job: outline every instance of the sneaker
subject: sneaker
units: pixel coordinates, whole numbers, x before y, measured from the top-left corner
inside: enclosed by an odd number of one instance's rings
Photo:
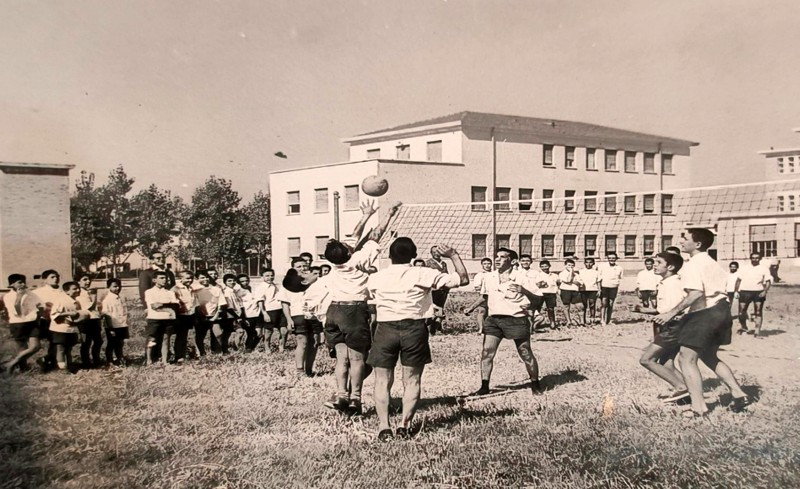
[[[539,381],[537,381],[531,384],[531,391],[534,396],[536,396],[543,395],[546,389],[541,384]]]
[[[687,389],[682,390],[678,390],[671,393],[663,397],[659,396],[659,397],[663,403],[667,403],[676,402],[683,399],[691,397]]]
[[[379,432],[377,436],[377,440],[382,442],[386,442],[392,440],[390,439],[394,438],[394,434],[391,429],[384,429]]]
[[[348,413],[352,416],[361,416],[363,412],[362,404],[361,400],[357,399],[351,399],[346,409]]]
[[[749,396],[738,397],[738,398],[734,397],[731,404],[729,405],[729,409],[731,412],[738,413],[745,412],[747,407],[752,404],[752,400]]]
[[[331,398],[323,404],[325,408],[336,410],[336,411],[345,412],[348,408],[349,404],[349,400],[347,398],[339,397],[334,394]]]

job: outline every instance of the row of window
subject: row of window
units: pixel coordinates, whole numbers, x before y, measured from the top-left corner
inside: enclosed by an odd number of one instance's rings
[[[301,237],[289,237],[287,241],[287,252],[289,258],[299,256],[303,250],[301,244]],[[314,254],[319,258],[323,258],[326,246],[330,239],[330,236],[315,236]]]
[[[591,171],[598,171],[598,151],[602,151],[605,171],[619,172],[618,159],[621,152],[624,159],[624,171],[628,173],[639,173],[637,162],[637,152],[608,149],[602,149],[586,148],[585,169]],[[576,147],[566,146],[564,152],[563,169],[577,169]],[[642,171],[647,174],[656,174],[656,154],[644,152],[642,158]],[[554,168],[558,166],[554,156],[554,145],[544,144],[542,159],[544,167]],[[661,174],[673,174],[672,155],[668,154],[661,154]]]
[[[641,237],[634,235],[622,235],[622,247],[618,249],[619,235],[584,235],[582,241],[574,234],[566,234],[559,237],[552,234],[544,234],[537,238],[533,235],[518,235],[517,247],[519,254],[528,254],[535,257],[549,257],[598,256],[601,250],[603,256],[613,252],[625,257],[644,256],[650,256],[656,254],[656,235],[645,235]],[[488,255],[487,243],[488,235],[484,234],[472,234],[472,259],[480,259]],[[511,235],[499,234],[496,237],[495,249],[503,247],[511,249]],[[673,244],[673,235],[663,235],[660,242],[662,251]],[[602,243],[602,250],[597,246]]]
[[[536,202],[532,202],[534,198],[534,188],[518,188],[518,200],[531,202],[517,202],[517,209],[521,212],[555,212],[556,208],[563,206],[564,212],[578,212],[582,204],[584,213],[598,213],[598,191],[584,191],[583,196],[577,196],[575,190],[564,190],[564,199],[559,199],[557,206],[553,189],[543,189],[541,199]],[[645,194],[643,195],[624,195],[622,202],[622,212],[633,214],[640,208],[643,214],[652,214],[656,212],[657,194]],[[500,203],[511,200],[512,189],[507,187],[496,187],[494,199],[496,210],[511,211],[511,203]],[[604,192],[602,196],[603,202],[604,213],[616,213],[620,212],[617,192]],[[488,187],[483,186],[471,186],[471,202],[487,202]],[[673,213],[673,195],[667,194],[660,194],[661,214],[669,214]],[[485,204],[472,205],[472,211],[487,211],[489,207]],[[641,206],[637,207],[639,201]]]
[[[793,194],[788,194],[784,195],[779,195],[777,198],[777,208],[778,212],[795,212],[797,208],[797,204],[800,200],[800,196],[797,196]]]
[[[359,185],[348,185],[344,187],[344,201],[343,210],[358,210],[360,207],[360,202]],[[329,212],[329,188],[319,188],[314,190],[314,213],[325,213]],[[287,214],[292,215],[301,214],[300,191],[289,191],[287,194]]]
[[[433,162],[442,162],[442,141],[440,140],[426,142],[426,160]],[[410,160],[410,145],[401,143],[396,146],[395,160]],[[372,148],[366,150],[367,159],[381,159],[381,148]]]
[[[790,156],[786,158],[781,157],[777,158],[777,163],[778,173],[796,173],[795,157]],[[800,166],[800,161],[798,161],[798,166]]]

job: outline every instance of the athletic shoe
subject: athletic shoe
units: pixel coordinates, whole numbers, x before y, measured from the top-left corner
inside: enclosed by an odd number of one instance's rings
[[[394,439],[394,434],[391,429],[384,429],[379,432],[377,436],[377,440],[383,442],[390,441],[393,437]]]
[[[323,404],[325,408],[331,409],[342,412],[344,412],[348,409],[349,401],[347,398],[339,397],[334,394],[331,398]]]
[[[667,403],[676,402],[682,399],[689,398],[690,396],[688,390],[678,390],[671,393],[663,397],[659,396],[659,397],[663,403]]]
[[[472,397],[488,395],[491,391],[487,386],[487,388],[481,387],[481,388],[474,392],[467,395],[467,397]]]
[[[543,395],[546,389],[543,387],[539,381],[535,381],[537,382],[532,383],[531,388],[532,394],[535,396]]]
[[[348,413],[352,416],[358,416],[362,415],[363,411],[362,404],[361,400],[357,399],[351,399],[346,409]]]
[[[738,413],[745,412],[747,407],[753,402],[751,398],[747,396],[741,397],[734,397],[731,404],[729,405],[729,409],[731,412]]]

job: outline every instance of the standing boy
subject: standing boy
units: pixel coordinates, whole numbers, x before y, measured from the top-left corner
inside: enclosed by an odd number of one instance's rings
[[[464,313],[469,315],[474,311],[478,311],[475,316],[478,327],[478,334],[482,335],[486,318],[488,315],[484,297],[480,296],[476,301],[465,309]],[[481,260],[482,270],[476,273],[471,282],[476,292],[480,293],[485,279],[492,270],[492,260],[486,257]],[[525,274],[530,269],[531,259],[530,255],[521,255],[520,260],[520,264],[525,270]]]
[[[250,285],[250,280],[248,274],[238,274],[237,280],[241,288],[237,294],[242,301],[243,311],[242,326],[246,333],[245,344],[245,352],[250,353],[256,348],[261,338],[258,331],[261,325],[261,311],[258,299]]]
[[[198,303],[196,294],[192,287],[194,280],[194,275],[189,271],[185,270],[179,273],[178,282],[172,289],[178,301],[177,316],[174,328],[175,336],[175,343],[174,347],[175,361],[178,364],[182,364],[186,358],[189,332],[194,329],[195,323],[196,311]]]
[[[540,260],[540,272],[534,278],[536,287],[541,290],[542,298],[542,302],[545,306],[551,329],[557,329],[555,314],[555,308],[557,303],[558,283],[558,275],[550,272],[551,265],[548,260]],[[495,263],[498,263],[496,258]]]
[[[291,268],[284,279],[283,286],[280,292],[279,297],[283,310],[289,332],[293,333],[296,342],[295,357],[296,372],[299,378],[313,376],[313,366],[316,355],[314,340],[314,335],[323,331],[320,323],[306,319],[307,306],[305,300],[305,292],[309,287],[311,278],[307,261],[299,257],[294,257],[291,263]]]
[[[48,342],[47,352],[42,361],[42,370],[46,372],[56,367],[56,346],[52,339],[52,335],[50,331],[51,317],[51,310],[54,303],[63,296],[63,291],[60,285],[60,276],[58,272],[52,269],[48,269],[41,273],[42,285],[36,289],[35,293],[43,307],[40,313],[39,322],[40,339]]]
[[[274,269],[266,268],[262,275],[263,282],[257,286],[254,294],[259,305],[261,312],[262,322],[260,323],[259,336],[263,338],[263,346],[268,354],[271,350],[271,340],[274,334],[279,334],[278,345],[278,351],[282,353],[285,349],[287,332],[288,332],[285,321],[283,318],[281,304],[278,298],[279,289],[274,282],[275,276]]]
[[[596,311],[596,306],[600,284],[600,276],[599,272],[595,266],[595,259],[591,257],[586,257],[584,261],[584,268],[579,272],[582,286],[580,291],[583,308],[583,324],[593,324],[597,322]]]
[[[50,312],[51,321],[50,326],[52,341],[56,348],[56,363],[59,369],[71,374],[73,370],[71,349],[80,341],[78,324],[88,317],[88,313],[79,311],[80,305],[77,299],[80,289],[76,282],[67,282],[62,285],[63,294],[55,297]]]
[[[223,332],[220,323],[221,317],[227,305],[227,303],[223,295],[222,289],[212,284],[210,272],[206,270],[199,270],[195,273],[197,280],[197,286],[193,287],[197,298],[197,313],[198,317],[195,327],[195,341],[199,356],[203,358],[206,354],[205,343],[205,338],[210,330],[212,334],[211,345],[218,344],[219,346]]]
[[[750,254],[750,264],[742,266],[739,270],[739,276],[741,280],[739,287],[739,301],[740,305],[739,312],[740,333],[749,333],[746,323],[747,311],[751,302],[753,305],[753,317],[755,325],[754,337],[761,338],[760,333],[763,321],[763,308],[767,294],[772,282],[772,277],[767,266],[761,264],[761,256],[757,251]]]
[[[739,299],[739,290],[741,282],[741,279],[738,273],[739,265],[737,261],[732,261],[729,265],[729,274],[726,283],[726,293],[731,304],[733,304],[735,299]]]
[[[123,302],[119,296],[121,289],[121,281],[115,278],[107,279],[107,285],[108,291],[101,304],[101,313],[105,320],[106,342],[106,360],[109,365],[126,366],[124,355],[124,341],[129,338],[129,328],[126,308]]]
[[[636,293],[641,302],[642,308],[657,308],[657,297],[656,290],[661,278],[653,271],[654,259],[647,257],[644,262],[645,269],[638,272],[636,284]]]
[[[20,350],[14,358],[3,365],[3,370],[10,373],[16,365],[21,371],[27,370],[27,360],[40,349],[40,333],[37,319],[40,306],[40,301],[38,297],[27,290],[26,277],[21,274],[11,274],[8,278],[8,283],[11,290],[2,297],[5,308],[7,312],[11,335],[17,344]]]
[[[618,292],[619,285],[623,276],[623,268],[617,264],[618,255],[614,252],[610,252],[607,256],[608,263],[599,267],[601,282],[601,290],[600,294],[601,300],[601,324],[606,325],[610,324],[612,320],[613,308]]]
[[[174,292],[167,288],[168,277],[165,271],[155,271],[153,275],[154,286],[145,292],[146,316],[147,323],[146,330],[147,339],[146,361],[152,364],[161,361],[163,365],[169,360],[169,343],[162,351],[163,341],[168,327],[174,328],[174,325],[179,304]]]
[[[83,340],[80,347],[81,360],[83,369],[99,368],[102,363],[100,357],[103,342],[101,321],[98,309],[97,294],[97,290],[91,288],[91,278],[86,274],[80,274],[75,278],[81,289],[77,299],[81,306],[81,310],[89,312],[89,318],[82,322],[79,327]]]
[[[565,268],[558,275],[558,282],[561,300],[566,309],[567,325],[571,327],[577,325],[578,321],[576,316],[576,321],[572,321],[571,306],[579,304],[582,302],[579,289],[581,285],[581,280],[579,275],[575,268],[575,261],[571,258],[565,259]]]

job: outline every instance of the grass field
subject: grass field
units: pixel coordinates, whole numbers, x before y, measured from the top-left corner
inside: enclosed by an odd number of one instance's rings
[[[619,323],[600,329],[574,329],[536,335],[534,346],[548,393],[534,399],[526,387],[524,369],[508,341],[501,346],[492,383],[498,394],[460,404],[456,397],[479,387],[480,337],[473,332],[472,319],[451,311],[446,325],[451,333],[431,338],[434,361],[424,373],[422,407],[417,418],[420,433],[411,440],[382,443],[373,439],[377,424],[372,401],[372,377],[365,382],[365,416],[351,420],[321,407],[333,391],[333,361],[319,352],[318,377],[296,380],[291,352],[228,356],[176,366],[83,371],[75,375],[33,372],[0,378],[0,487],[95,488],[418,487],[693,487],[748,488],[800,487],[800,326],[796,325],[800,288],[776,287],[771,291],[765,314],[767,338],[736,337],[720,356],[732,366],[748,393],[761,397],[748,414],[732,414],[725,408],[731,396],[715,379],[705,381],[707,402],[713,410],[708,420],[682,420],[679,407],[663,406],[654,398],[667,388],[638,365],[639,350],[647,344],[652,329],[627,309],[634,297],[622,296],[617,312]],[[142,356],[142,311],[134,311],[135,337],[127,346],[128,356]],[[0,347],[0,357],[7,358],[12,348],[6,337]],[[452,310],[470,297],[454,294]],[[399,379],[392,395],[402,393]]]

